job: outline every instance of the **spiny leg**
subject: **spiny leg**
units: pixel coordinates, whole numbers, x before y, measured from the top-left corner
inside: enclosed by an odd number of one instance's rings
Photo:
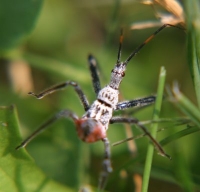
[[[101,174],[100,177],[98,189],[100,190],[104,189],[105,185],[106,184],[109,173],[113,172],[112,171],[111,162],[110,158],[111,158],[110,148],[110,144],[108,138],[105,138],[101,140],[105,143],[104,144],[105,150],[103,163],[102,165],[103,169]]]
[[[124,117],[128,117],[139,110],[144,109],[142,108],[146,107],[155,102],[156,98],[155,96],[148,96],[150,97],[140,98],[128,101],[123,101],[117,104],[115,110],[116,111],[123,110],[122,113]],[[134,140],[132,139],[132,141],[127,143],[129,150],[133,156],[134,154],[135,156],[137,149],[137,148]],[[124,126],[127,138],[132,138],[133,138],[133,134],[134,135],[132,131],[131,126],[130,124],[124,124]],[[126,108],[131,108],[133,109],[131,110],[127,111],[123,109],[128,109]],[[135,107],[134,110],[133,107],[134,107]]]
[[[85,95],[80,87],[76,82],[70,81],[66,81],[66,82],[56,85],[45,90],[38,94],[32,93],[34,92],[30,92],[27,94],[34,96],[38,99],[42,99],[44,97],[57,91],[61,90],[65,88],[69,85],[73,87],[74,87],[74,88],[80,99],[84,107],[84,108],[86,112],[89,108],[89,103]]]
[[[156,98],[156,96],[148,96],[150,97],[141,98],[133,100],[127,101],[123,101],[118,103],[116,106],[115,110],[121,110],[133,107],[140,107],[144,106],[149,105],[155,102]]]
[[[76,114],[69,110],[64,110],[60,111],[60,112],[56,114],[48,120],[45,122],[37,129],[18,146],[16,147],[17,151],[18,149],[24,147],[32,140],[43,131],[48,128],[49,124],[50,125],[59,119],[63,117],[65,118],[69,118],[69,117],[73,119],[73,120],[77,120],[78,118],[78,116]]]
[[[98,74],[97,69],[98,64],[96,59],[90,54],[88,57],[89,67],[91,74],[93,84],[94,90],[96,94],[97,96],[98,94],[101,89],[100,81],[99,78]]]
[[[155,147],[158,151],[161,156],[164,156],[170,159],[172,158],[167,154],[165,152],[159,143],[154,139],[145,126],[140,123],[138,119],[133,118],[119,117],[114,117],[110,120],[110,124],[117,123],[123,123],[136,124],[152,142],[153,143]]]

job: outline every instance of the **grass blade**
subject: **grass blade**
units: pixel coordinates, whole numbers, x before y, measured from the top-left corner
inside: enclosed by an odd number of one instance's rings
[[[163,95],[165,80],[166,72],[164,67],[161,67],[159,79],[159,81],[157,93],[157,97],[154,110],[153,119],[154,120],[155,120],[159,119],[160,109],[161,111],[161,106]],[[148,185],[150,176],[152,161],[153,157],[154,147],[153,145],[149,145],[148,148],[147,154],[144,171],[143,182],[142,188],[142,192],[147,192],[148,190]],[[156,124],[152,124],[151,133],[154,138],[156,137],[157,129],[158,129],[158,125]]]
[[[200,112],[198,108],[182,93],[181,93],[179,89],[178,84],[177,82],[174,82],[172,89],[172,93],[169,93],[170,97],[171,97],[170,100],[176,104],[181,110],[184,113],[200,128]]]
[[[188,61],[192,77],[195,89],[198,106],[200,108],[200,63],[200,2],[195,0],[191,0],[189,1],[185,1],[185,8],[187,17],[187,23],[188,43]]]
[[[196,126],[192,126],[194,127],[191,127],[184,129],[169,136],[165,138],[161,141],[160,140],[160,144],[163,146],[166,145],[171,142],[176,141],[178,139],[188,135],[194,133],[198,131],[200,131],[200,129]]]

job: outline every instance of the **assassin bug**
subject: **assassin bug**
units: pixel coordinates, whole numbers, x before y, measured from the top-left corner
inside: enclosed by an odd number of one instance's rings
[[[80,118],[72,111],[65,109],[59,112],[43,124],[16,148],[17,149],[24,147],[35,137],[42,131],[43,131],[51,124],[61,118],[71,118],[76,126],[76,130],[79,138],[83,141],[89,143],[95,142],[101,140],[104,144],[105,149],[104,151],[103,168],[102,172],[100,176],[99,185],[100,190],[104,188],[108,175],[112,172],[110,147],[109,140],[106,135],[109,124],[120,123],[136,124],[152,142],[158,151],[160,155],[170,158],[165,152],[157,141],[153,138],[144,125],[141,124],[136,118],[118,117],[113,117],[113,111],[122,110],[136,106],[143,106],[151,104],[155,102],[156,96],[151,96],[134,100],[118,102],[119,88],[120,84],[125,75],[125,71],[128,63],[152,38],[167,26],[174,26],[169,24],[165,24],[156,31],[139,46],[139,47],[135,49],[125,61],[121,62],[121,52],[123,37],[122,30],[120,37],[117,61],[114,67],[111,72],[111,77],[110,81],[108,85],[101,89],[100,82],[97,71],[97,63],[95,58],[90,54],[88,58],[90,72],[91,72],[93,87],[96,94],[97,98],[92,105],[90,105],[85,95],[80,87],[76,82],[72,81],[68,81],[54,86],[50,88],[45,90],[38,94],[31,92],[28,94],[40,99],[52,93],[67,87],[68,86],[72,86],[76,92],[85,110],[85,114]]]

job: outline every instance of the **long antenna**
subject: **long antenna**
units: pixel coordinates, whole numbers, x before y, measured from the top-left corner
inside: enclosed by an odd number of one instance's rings
[[[126,66],[128,63],[132,58],[133,57],[148,43],[161,31],[165,28],[168,27],[173,27],[184,30],[184,29],[177,26],[176,26],[169,24],[165,24],[159,28],[150,36],[138,47],[136,48],[126,60],[124,63]]]
[[[121,52],[123,40],[123,29],[121,29],[121,32],[119,42],[119,48],[118,53],[117,64],[121,62]]]

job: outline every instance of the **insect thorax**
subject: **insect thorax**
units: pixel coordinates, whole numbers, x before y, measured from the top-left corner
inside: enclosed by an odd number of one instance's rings
[[[84,118],[93,118],[101,122],[105,129],[107,129],[109,124],[109,121],[112,117],[113,110],[116,105],[118,102],[118,97],[119,91],[114,89],[113,89],[108,85],[100,91],[97,98],[91,106],[90,108],[83,117]]]
[[[99,93],[97,99],[106,105],[107,105],[112,108],[115,108],[116,104],[117,106],[118,100],[119,91],[110,87],[108,84],[107,86],[102,89]]]

